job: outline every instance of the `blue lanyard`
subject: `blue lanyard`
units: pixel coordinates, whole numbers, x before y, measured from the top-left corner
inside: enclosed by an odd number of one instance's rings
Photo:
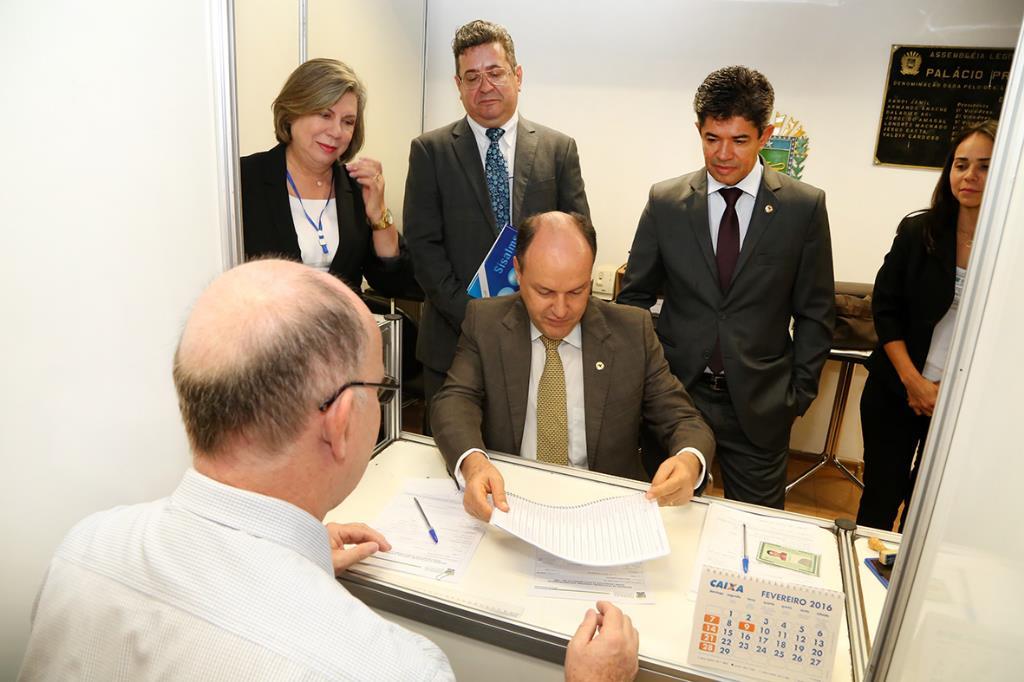
[[[316,224],[306,210],[300,194],[290,172],[286,168],[286,176],[289,183],[297,198],[299,199],[300,205],[307,220],[316,232],[318,238],[318,242],[324,254],[328,254],[329,250],[327,244],[324,234],[322,223],[323,215],[333,195],[334,183],[334,172],[332,166],[332,171],[330,193],[326,203],[321,211]]]

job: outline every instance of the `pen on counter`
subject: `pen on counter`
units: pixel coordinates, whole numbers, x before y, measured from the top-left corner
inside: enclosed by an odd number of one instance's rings
[[[427,517],[420,503],[416,497],[412,497],[419,512],[427,526],[429,534],[435,544],[439,542],[437,534],[428,518]]]
[[[749,566],[749,562],[747,548],[747,531],[746,524],[743,524],[743,549],[742,566],[744,574],[748,573]]]

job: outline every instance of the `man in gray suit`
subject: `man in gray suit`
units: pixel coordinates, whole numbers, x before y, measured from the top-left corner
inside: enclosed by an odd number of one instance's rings
[[[829,351],[834,321],[834,284],[829,228],[823,191],[773,171],[760,162],[759,151],[772,135],[773,89],[762,73],[735,65],[712,72],[698,89],[694,103],[706,166],[698,171],[653,185],[633,241],[619,302],[649,308],[661,291],[665,300],[656,326],[672,371],[686,385],[715,434],[725,493],[727,498],[779,508],[784,506],[788,443],[793,420],[804,413],[816,396],[820,373]]]
[[[415,353],[424,366],[424,388],[428,402],[440,386],[452,359],[469,296],[466,289],[505,223],[515,226],[524,218],[535,213],[553,210],[571,211],[589,215],[576,145],[570,137],[520,117],[517,107],[524,69],[516,63],[513,41],[504,27],[478,19],[459,28],[454,39],[455,80],[467,117],[422,135],[412,141],[405,196],[404,229],[418,280],[426,295]]]
[[[553,212],[531,217],[521,225],[514,264],[522,286],[520,294],[470,302],[448,379],[434,400],[431,414],[435,439],[451,471],[465,488],[464,504],[468,512],[486,521],[490,518],[489,492],[498,506],[507,511],[502,477],[484,453],[485,449],[647,481],[638,453],[640,427],[643,422],[656,434],[661,445],[674,455],[660,464],[647,497],[665,504],[684,504],[704,481],[704,461],[715,451],[712,434],[678,380],[670,373],[648,312],[611,304],[590,297],[591,273],[596,252],[596,235],[586,216]]]

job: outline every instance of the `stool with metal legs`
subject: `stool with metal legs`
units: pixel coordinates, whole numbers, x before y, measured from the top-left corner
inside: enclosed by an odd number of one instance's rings
[[[820,461],[785,486],[787,493],[797,485],[811,476],[821,468],[830,464],[840,470],[854,483],[863,489],[864,485],[858,477],[837,459],[839,439],[855,365],[864,363],[867,358],[866,354],[856,351],[849,351],[834,349],[830,352],[829,359],[840,361],[840,369],[830,419],[828,426],[824,448],[820,455]]]

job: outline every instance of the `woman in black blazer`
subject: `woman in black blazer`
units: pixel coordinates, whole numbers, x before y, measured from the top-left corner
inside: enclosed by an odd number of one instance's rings
[[[293,71],[272,106],[277,147],[241,158],[242,213],[245,257],[276,255],[293,258],[337,276],[359,293],[364,275],[372,288],[387,296],[414,295],[418,288],[413,278],[410,258],[384,199],[384,180],[380,162],[369,158],[353,159],[363,144],[365,133],[364,111],[366,96],[364,85],[347,65],[332,59],[312,59]]]
[[[864,445],[864,487],[857,518],[858,524],[892,530],[901,503],[909,504],[917,470],[913,460],[923,448],[946,362],[983,193],[996,130],[995,121],[985,121],[968,127],[956,136],[934,192],[931,208],[905,216],[875,281],[872,304],[879,343],[868,362],[869,374],[861,399],[861,416]]]

